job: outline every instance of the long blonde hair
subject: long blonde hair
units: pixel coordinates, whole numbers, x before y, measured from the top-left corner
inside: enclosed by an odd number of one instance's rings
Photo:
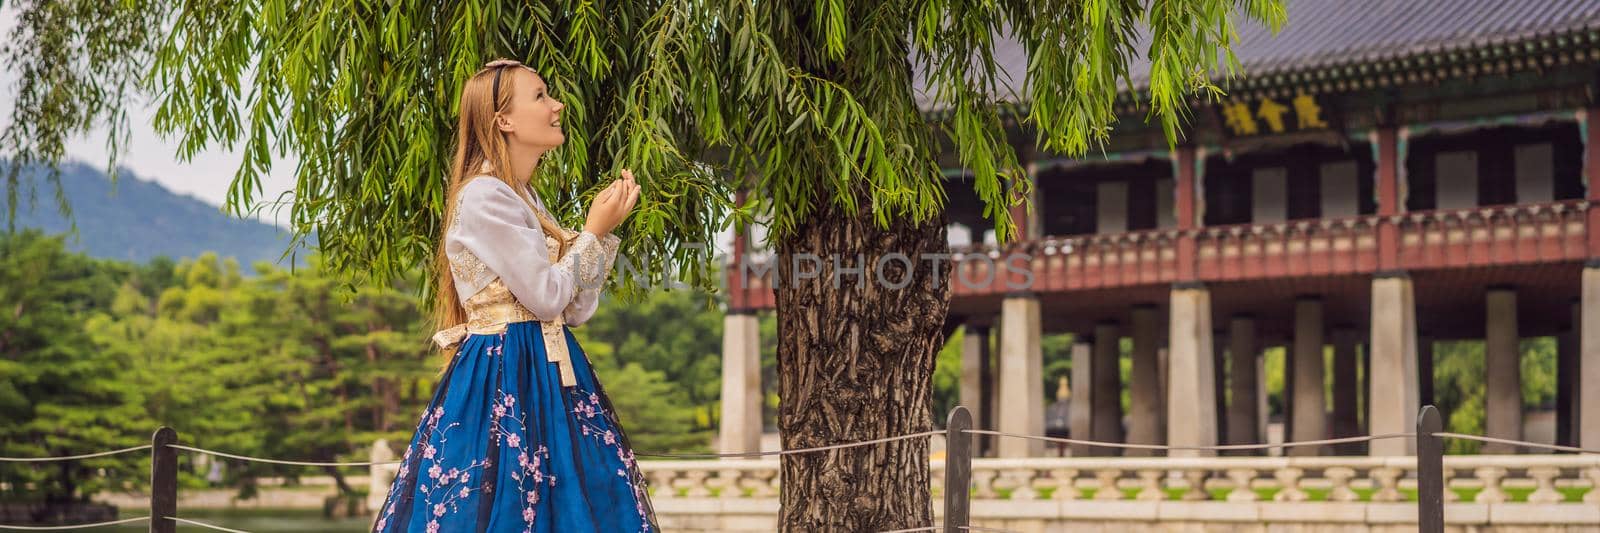
[[[507,134],[497,128],[493,119],[512,102],[516,76],[498,75],[526,67],[514,61],[501,59],[493,62],[464,82],[459,102],[460,111],[456,137],[456,150],[452,162],[439,241],[434,262],[434,275],[437,289],[434,304],[436,331],[450,328],[467,321],[466,311],[461,303],[447,257],[444,237],[456,215],[459,192],[469,179],[488,174],[503,181],[519,194],[534,212],[545,235],[554,237],[560,242],[558,256],[565,255],[570,244],[563,229],[542,210],[534,206],[529,189],[522,184],[532,176],[511,176],[508,170],[512,168]],[[445,349],[447,367],[454,354],[453,349]]]

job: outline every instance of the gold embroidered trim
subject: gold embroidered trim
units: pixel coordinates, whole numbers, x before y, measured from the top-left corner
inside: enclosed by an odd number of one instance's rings
[[[605,247],[592,234],[585,232],[579,235],[565,257],[555,265],[572,275],[578,290],[598,290],[608,269]]]
[[[463,303],[468,316],[467,322],[436,332],[431,339],[440,347],[447,350],[464,341],[469,334],[497,334],[505,331],[510,323],[540,320],[532,312],[518,302],[499,276],[469,250],[463,250],[450,258],[451,273],[466,283],[475,284],[488,277],[494,277],[490,282]],[[562,386],[576,386],[576,378],[565,333],[565,320],[562,315],[541,323],[541,332],[548,361],[557,365]],[[565,262],[568,273],[572,271],[571,260],[558,262],[560,241],[551,236],[546,236],[547,251],[558,268]],[[460,204],[450,222],[451,230],[459,218]],[[563,228],[565,239],[572,239],[576,232]],[[595,241],[591,235],[586,241]],[[569,251],[568,259],[575,255]],[[536,209],[530,201],[529,208]]]
[[[538,321],[537,317],[517,301],[501,280],[497,279],[467,301],[468,322],[437,332],[433,337],[434,342],[442,348],[447,349],[462,342],[471,334],[497,334],[505,331],[509,324],[519,322]],[[540,322],[542,336],[548,361],[557,365],[563,386],[576,386],[576,378],[565,333],[565,320],[559,317],[553,320]]]
[[[488,266],[469,250],[463,248],[450,259],[450,268],[453,275],[470,285],[480,285],[486,275],[490,274]]]

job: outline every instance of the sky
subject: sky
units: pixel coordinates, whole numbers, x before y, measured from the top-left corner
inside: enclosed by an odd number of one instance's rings
[[[241,151],[214,147],[186,161],[178,159],[178,137],[167,138],[156,133],[152,125],[155,109],[154,102],[140,98],[128,111],[131,138],[118,158],[118,165],[132,172],[142,179],[157,182],[175,192],[192,196],[219,207],[225,202],[229,185],[242,157]],[[71,139],[67,146],[67,157],[104,170],[110,154],[106,144],[109,128],[101,126],[87,134]],[[263,180],[261,193],[256,198],[276,199],[280,193],[292,190],[295,160],[275,161],[270,175]],[[10,111],[14,105],[18,79],[17,73],[0,64],[0,129],[9,124]],[[0,38],[9,38],[20,14],[13,3],[0,8]],[[286,210],[278,216],[264,221],[287,226],[288,214]],[[40,192],[42,198],[54,193],[43,187]]]

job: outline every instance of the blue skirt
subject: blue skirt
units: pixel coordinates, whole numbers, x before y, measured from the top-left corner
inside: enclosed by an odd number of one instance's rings
[[[374,526],[374,531],[475,532],[641,532],[658,531],[643,480],[621,427],[598,380],[570,330],[564,330],[578,384],[563,388],[557,366],[547,360],[538,321],[511,323],[503,334],[468,336],[449,365],[402,458],[402,462]]]

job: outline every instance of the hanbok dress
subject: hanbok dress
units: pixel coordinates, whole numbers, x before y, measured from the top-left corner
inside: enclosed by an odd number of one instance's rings
[[[433,340],[444,348],[457,347],[402,459],[388,496],[375,521],[373,531],[476,532],[645,532],[658,530],[644,481],[627,440],[606,395],[569,327],[581,324],[594,315],[601,286],[615,259],[619,239],[565,230],[572,244],[564,256],[557,257],[559,242],[541,230],[534,210],[544,207],[526,187],[519,191],[495,177],[479,176],[464,185],[444,239],[451,272],[468,317],[467,323],[437,333]]]

